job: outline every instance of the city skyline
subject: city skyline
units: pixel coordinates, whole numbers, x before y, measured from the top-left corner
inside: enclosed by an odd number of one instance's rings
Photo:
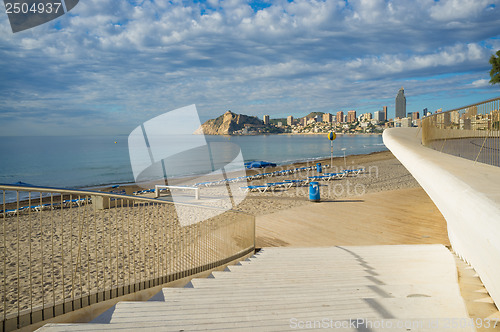
[[[452,109],[500,95],[499,87],[489,85],[489,57],[500,48],[500,23],[499,0],[465,0],[459,3],[451,0],[392,1],[374,0],[264,2],[243,0],[186,2],[91,0],[82,2],[67,14],[51,22],[13,34],[5,12],[0,13],[0,135],[78,135],[127,134],[141,123],[173,109],[196,104],[202,123],[228,109],[261,118],[265,113],[279,119],[311,112],[334,113],[353,109],[362,114],[388,106],[387,118],[395,118],[395,93],[402,85],[408,90],[407,107],[409,111],[443,108]]]

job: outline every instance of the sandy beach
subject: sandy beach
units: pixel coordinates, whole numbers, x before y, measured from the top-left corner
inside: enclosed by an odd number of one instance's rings
[[[20,310],[28,309],[31,302],[36,303],[42,296],[41,288],[45,289],[44,299],[46,303],[56,302],[86,293],[90,289],[95,290],[102,289],[106,285],[112,287],[135,280],[136,276],[143,280],[157,275],[161,270],[172,273],[197,262],[192,254],[183,264],[171,255],[182,247],[186,254],[195,248],[200,251],[206,245],[193,245],[188,242],[195,238],[200,243],[214,237],[220,225],[231,224],[231,220],[214,221],[211,226],[199,233],[196,226],[180,227],[172,205],[166,205],[160,214],[153,206],[131,207],[118,203],[114,208],[100,212],[91,204],[60,209],[20,214],[3,219],[4,225],[0,230],[1,238],[14,239],[5,250],[0,242],[1,252],[6,252],[5,280],[9,293],[5,307],[7,312],[17,311],[16,293],[21,297]],[[333,167],[324,171],[335,172],[344,169],[363,168],[366,172],[332,181],[321,181],[320,193],[322,202],[341,202],[351,197],[419,188],[418,184],[390,152],[380,152],[367,155],[347,156],[345,163],[343,158],[334,159]],[[277,245],[267,240],[271,238],[279,238],[279,227],[271,229],[273,223],[262,223],[260,217],[281,212],[291,211],[316,204],[309,201],[308,190],[307,186],[263,192],[249,192],[236,209],[257,217],[257,245]],[[252,181],[247,184],[257,184],[295,179],[302,179],[318,174],[315,169],[285,176],[279,176]],[[246,241],[238,232],[249,233],[246,229],[239,229],[232,227],[230,231],[233,251],[237,252],[246,247]],[[291,165],[248,171],[247,175],[308,166],[309,163],[297,163]],[[225,186],[201,189],[201,196],[225,190]],[[19,255],[20,280],[18,290],[16,278],[18,266],[15,259]],[[70,281],[78,276],[78,286],[74,288],[69,287]],[[211,205],[226,207],[227,203],[213,200]],[[413,200],[412,193],[401,196],[405,200]],[[349,214],[339,218],[348,224]],[[132,263],[134,271],[122,271]],[[34,284],[34,293],[29,292],[28,284]],[[157,258],[154,253],[159,250],[164,258]],[[330,164],[330,160],[321,160],[322,165]],[[377,196],[372,196],[371,200],[377,204]],[[283,239],[283,243],[291,243],[291,239]],[[127,224],[128,220],[133,220],[133,227]],[[441,226],[436,232],[446,232]],[[54,255],[55,259],[51,260],[47,254]],[[243,181],[236,186],[246,186]],[[128,191],[134,190],[138,187],[129,187]],[[315,241],[312,235],[307,241]],[[144,267],[141,259],[148,263]],[[390,229],[391,225],[387,223],[386,228]],[[54,203],[61,200],[53,198]],[[214,251],[207,247],[207,252]],[[149,194],[138,197],[153,196]],[[56,292],[51,291],[53,285]],[[211,253],[221,255],[225,253]]]

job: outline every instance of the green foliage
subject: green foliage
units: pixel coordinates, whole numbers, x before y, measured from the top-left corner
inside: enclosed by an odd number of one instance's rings
[[[286,130],[283,128],[282,128],[271,126],[269,126],[262,129],[263,134],[264,133],[268,133],[273,134],[282,133]]]
[[[270,119],[270,124],[278,125],[277,124],[279,123],[277,122],[282,122],[283,125],[286,125],[287,121],[287,118],[279,118],[275,119]]]
[[[493,55],[491,57],[489,61],[489,62],[492,66],[490,73],[491,80],[490,81],[491,84],[500,84],[500,50],[496,52],[497,56]]]

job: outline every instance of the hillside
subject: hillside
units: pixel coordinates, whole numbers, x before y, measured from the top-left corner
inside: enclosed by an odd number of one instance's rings
[[[242,129],[247,125],[259,127],[263,126],[263,122],[256,117],[239,114],[234,113],[230,111],[228,111],[215,119],[209,120],[202,124],[193,134],[220,135],[232,135],[233,133]]]

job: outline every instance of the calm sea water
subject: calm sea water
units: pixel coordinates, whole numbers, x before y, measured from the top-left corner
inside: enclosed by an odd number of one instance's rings
[[[0,183],[11,184],[19,181],[35,185],[68,188],[85,188],[113,184],[120,184],[134,182],[128,148],[128,136],[72,136],[70,137],[0,137]],[[207,136],[209,142],[230,142],[239,146],[245,161],[256,160],[264,160],[281,164],[297,161],[313,160],[330,157],[330,143],[325,135],[269,135],[265,136],[237,136],[233,137]],[[346,149],[346,155],[361,154],[386,150],[380,135],[361,135],[345,136],[339,135],[334,142],[334,156],[343,156],[342,148]],[[170,143],[181,145],[192,137],[182,137]],[[194,172],[186,162],[185,173],[178,176],[189,175]]]

